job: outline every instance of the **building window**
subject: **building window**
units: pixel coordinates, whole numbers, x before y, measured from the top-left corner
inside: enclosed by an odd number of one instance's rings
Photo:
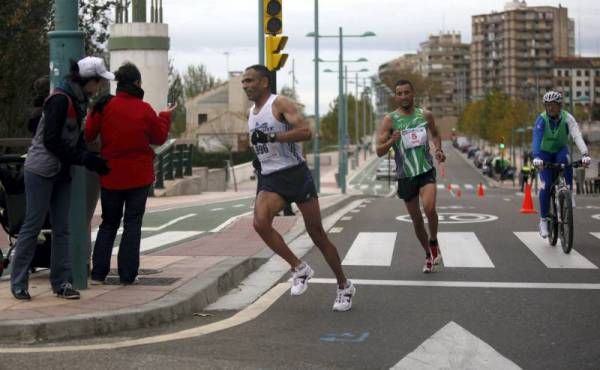
[[[207,122],[207,114],[203,113],[199,113],[201,114],[198,114],[198,124],[199,126],[204,123]]]
[[[576,85],[577,87],[581,87],[582,86],[581,81],[577,80],[579,81],[576,81]]]
[[[557,72],[557,76],[560,76],[561,78],[562,74],[562,70],[558,70]]]
[[[569,70],[566,70],[565,72],[565,76],[568,77],[570,76],[570,74]]]
[[[577,70],[576,74],[579,78],[581,75],[581,70]]]
[[[589,81],[585,81],[584,84],[587,88],[588,87],[590,86],[590,82]]]
[[[577,97],[581,97],[582,93],[579,91],[577,91],[576,94]]]
[[[589,70],[586,70],[584,73],[585,76],[588,77],[589,77]]]

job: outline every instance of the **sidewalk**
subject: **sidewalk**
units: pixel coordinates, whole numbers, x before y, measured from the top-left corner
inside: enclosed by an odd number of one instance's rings
[[[0,281],[0,343],[34,342],[99,335],[131,329],[154,326],[179,320],[201,310],[237,285],[273,255],[253,229],[251,216],[245,216],[220,232],[210,234],[148,254],[141,255],[139,284],[127,286],[118,285],[118,277],[111,272],[106,285],[90,286],[81,292],[81,299],[73,301],[58,299],[52,294],[48,280],[48,270],[31,275],[30,282],[31,301],[17,301],[11,295],[9,281]],[[254,196],[256,182],[240,183],[239,192],[207,193],[198,195],[167,198],[149,198],[147,207],[149,211],[181,205],[203,204]],[[350,203],[354,197],[340,194],[335,184],[334,175],[338,166],[322,167],[321,194],[331,194],[320,198],[323,218]],[[288,243],[304,232],[302,217],[297,215],[290,217],[276,217],[274,225]],[[350,174],[358,172],[368,163],[369,159],[355,169]],[[116,268],[116,260],[113,256],[112,268]]]

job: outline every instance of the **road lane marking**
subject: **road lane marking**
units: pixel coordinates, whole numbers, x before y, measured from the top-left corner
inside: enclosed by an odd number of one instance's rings
[[[238,204],[231,206],[234,208],[238,208],[246,206],[243,204]]]
[[[343,221],[348,221],[352,220],[352,216],[345,216],[340,219]]]
[[[474,232],[439,232],[438,235],[439,246],[442,253],[443,263],[444,267],[457,267],[480,268],[493,268],[494,265]]]
[[[598,267],[585,258],[574,249],[568,254],[563,253],[562,248],[559,246],[551,247],[546,240],[541,237],[538,232],[513,232],[547,268],[553,268],[587,269],[598,269]]]
[[[0,347],[0,353],[43,353],[64,352],[83,351],[108,350],[160,343],[197,337],[228,329],[245,323],[253,320],[263,313],[289,289],[289,283],[280,283],[274,287],[249,306],[229,318],[209,324],[173,333],[159,335],[131,340],[120,341],[111,343],[73,346],[55,346],[51,344],[44,347],[26,347],[4,348]]]
[[[168,231],[142,239],[140,245],[140,252],[144,252],[156,249],[165,245],[172,244],[179,241],[205,233],[202,231]],[[114,249],[113,247],[112,255],[117,255],[119,249],[117,245]]]
[[[600,239],[600,232],[591,232],[590,234],[595,237],[599,239]]]
[[[394,370],[401,370],[406,369],[415,370],[438,369],[496,369],[515,370],[521,368],[509,359],[503,356],[488,344],[459,325],[451,321],[422,343],[414,350],[389,369]]]
[[[474,186],[471,184],[466,184],[464,185],[465,189],[470,190],[474,190]]]
[[[225,209],[223,208],[214,208],[210,210],[214,212],[215,211],[221,211]]]
[[[442,184],[437,184],[437,189],[441,190],[444,189],[444,185]]]
[[[391,264],[396,237],[397,232],[360,232],[357,236],[350,248],[341,265],[366,266],[390,266]]]
[[[209,231],[215,233],[220,231],[236,221],[240,218],[244,216],[249,215],[253,213],[253,211],[249,211],[232,217],[227,220],[218,226]]]
[[[334,227],[329,230],[329,233],[341,233],[343,231],[343,227]]]
[[[159,231],[172,225],[178,222],[186,219],[192,217],[196,216],[196,214],[195,213],[191,213],[177,218],[170,221],[162,225],[155,227],[143,227],[142,226],[141,231]],[[100,229],[96,228],[95,230],[91,232],[91,237],[93,243],[97,238],[98,230]],[[123,229],[121,226],[117,231],[117,235],[121,235],[123,233]]]
[[[509,282],[467,281],[444,281],[426,280],[422,281],[418,280],[387,280],[359,279],[351,278],[352,283],[358,285],[379,286],[434,287],[457,288],[487,288],[510,289],[544,289],[567,290],[600,290],[600,284],[590,283],[547,283],[525,282]],[[337,280],[330,278],[312,278],[310,281],[311,284],[337,284]]]

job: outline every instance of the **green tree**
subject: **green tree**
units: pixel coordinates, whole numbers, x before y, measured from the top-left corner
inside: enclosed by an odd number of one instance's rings
[[[185,98],[192,98],[221,84],[222,82],[217,78],[213,76],[209,73],[204,65],[189,65],[186,72],[183,76],[183,82]]]
[[[168,78],[169,82],[168,101],[170,103],[177,103],[177,108],[173,111],[172,116],[171,134],[176,137],[180,136],[186,129],[186,115],[184,91],[182,79],[180,73],[174,68],[173,61],[169,60]]]
[[[49,49],[47,36],[48,32],[54,29],[54,1],[30,0],[1,0],[0,5],[0,44],[2,48],[0,55],[0,70],[2,74],[0,78],[0,137],[7,137],[28,136],[25,124],[32,104],[33,92],[33,81],[42,76],[48,75],[49,55]],[[105,43],[108,37],[107,29],[110,22],[110,8],[117,2],[113,0],[79,0],[80,28],[84,33],[86,49],[86,53],[100,55],[104,52]]]
[[[326,115],[321,118],[321,128],[320,132],[321,142],[323,146],[338,144],[338,99],[336,99],[330,103],[329,110]],[[363,132],[362,115],[363,104],[361,100],[357,100],[353,95],[348,95],[346,96],[348,107],[348,130],[348,134],[352,143],[356,142],[356,125],[358,125],[358,130],[359,138],[366,134]],[[367,99],[366,110],[366,116],[368,121],[372,118],[373,108],[370,101]],[[358,110],[358,121],[355,120],[355,110]]]

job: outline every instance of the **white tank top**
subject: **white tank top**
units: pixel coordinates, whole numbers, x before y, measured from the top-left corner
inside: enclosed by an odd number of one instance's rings
[[[261,175],[267,175],[303,163],[304,159],[301,154],[301,147],[299,143],[291,142],[275,142],[271,143],[259,143],[254,148],[261,165]],[[267,101],[257,114],[253,114],[255,106],[250,107],[248,123],[250,137],[256,128],[268,134],[288,131],[292,129],[292,126],[286,122],[279,121],[272,113],[272,105],[277,96],[276,94],[271,94]]]

